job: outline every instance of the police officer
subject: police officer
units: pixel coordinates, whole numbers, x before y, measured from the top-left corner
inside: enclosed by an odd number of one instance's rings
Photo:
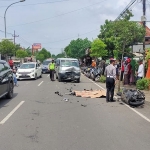
[[[54,81],[54,77],[55,69],[55,64],[53,59],[52,62],[49,64],[50,76],[51,81]]]
[[[114,67],[115,63],[115,60],[114,59],[110,59],[110,65],[107,66],[105,70],[106,80],[106,86],[107,90],[106,95],[106,102],[113,102],[114,92],[116,81],[116,68]]]

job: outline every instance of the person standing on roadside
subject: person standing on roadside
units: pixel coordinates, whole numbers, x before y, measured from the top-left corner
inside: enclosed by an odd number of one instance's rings
[[[14,63],[12,59],[11,58],[10,56],[10,60],[8,62],[10,66],[11,69],[13,69]]]
[[[142,59],[141,61],[140,59],[139,64],[137,75],[137,80],[142,79],[144,76],[144,67]]]
[[[115,59],[110,59],[110,65],[107,66],[105,70],[105,73],[104,73],[106,76],[106,90],[107,88],[106,95],[106,102],[113,102],[114,100],[113,99],[114,95],[114,91],[116,82],[116,68],[114,67],[115,63]]]
[[[52,62],[49,64],[50,76],[51,81],[55,81],[54,78],[55,68],[55,64],[53,59]]]

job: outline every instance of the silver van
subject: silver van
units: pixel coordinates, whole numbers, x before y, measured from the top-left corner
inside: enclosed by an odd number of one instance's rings
[[[60,58],[56,59],[56,67],[55,69],[56,73],[56,77],[60,83],[63,80],[70,80],[77,81],[79,84],[80,80],[81,72],[79,65],[79,63],[78,59],[68,58]]]

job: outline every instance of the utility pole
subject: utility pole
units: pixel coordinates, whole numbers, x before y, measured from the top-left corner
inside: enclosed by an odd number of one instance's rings
[[[14,44],[15,46],[15,41],[16,37],[18,37],[20,36],[15,34],[15,29],[14,31],[14,36],[13,34],[14,40]]]
[[[146,32],[146,0],[143,0],[143,17],[142,21],[143,19],[143,25]],[[144,78],[145,76],[145,35],[144,35],[143,48],[143,58],[144,60],[143,59],[144,69]]]

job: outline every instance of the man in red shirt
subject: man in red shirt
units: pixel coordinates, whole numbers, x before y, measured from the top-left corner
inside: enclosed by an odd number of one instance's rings
[[[11,60],[11,56],[10,59],[8,63],[9,63],[11,69],[13,69],[14,63],[12,59]]]

